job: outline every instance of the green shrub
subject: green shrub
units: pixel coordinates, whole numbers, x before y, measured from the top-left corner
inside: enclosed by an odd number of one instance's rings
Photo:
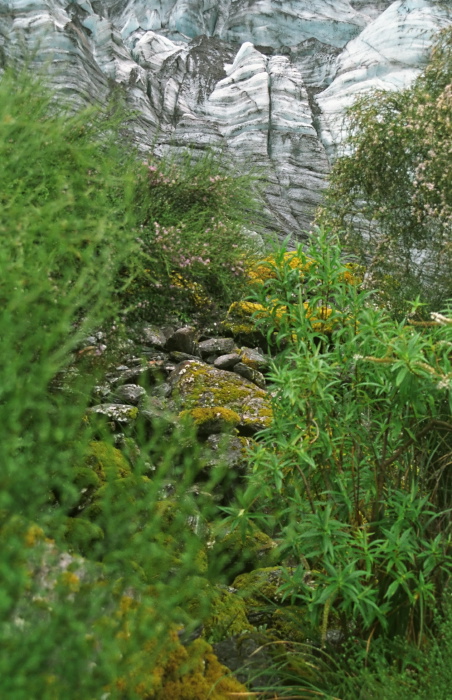
[[[261,512],[263,525],[273,522],[274,536],[298,568],[289,571],[281,590],[288,602],[307,607],[324,640],[332,619],[341,627],[343,637],[404,637],[419,645],[432,620],[433,607],[452,572],[450,514],[452,492],[449,474],[452,396],[451,315],[437,315],[432,325],[413,326],[404,321],[398,324],[372,302],[372,295],[347,282],[337,240],[321,230],[311,240],[308,256],[316,262],[301,279],[298,271],[285,264],[285,251],[274,258],[274,274],[257,291],[257,301],[272,313],[257,315],[256,322],[280,348],[272,363],[268,379],[273,385],[273,423],[258,435],[259,445],[252,456],[254,465],[247,499],[244,493],[236,513],[230,512],[229,521],[237,525],[249,516],[258,523]],[[320,311],[327,308],[332,312],[323,320]],[[306,311],[319,309],[318,315]]]
[[[451,274],[452,176],[450,155],[452,95],[452,31],[449,27],[441,32],[434,46],[429,64],[412,86],[402,91],[376,92],[360,97],[350,109],[346,117],[348,136],[345,141],[343,154],[334,164],[324,207],[318,220],[342,233],[343,240],[369,267],[367,280],[380,290],[385,290],[393,307],[400,313],[406,312],[407,301],[421,294],[433,309],[439,310],[447,298],[452,297]]]
[[[196,505],[189,489],[202,463],[199,444],[186,429],[152,425],[151,439],[137,431],[132,465],[112,445],[112,438],[85,419],[90,392],[98,376],[95,361],[85,364],[75,351],[80,340],[100,324],[108,324],[120,312],[111,300],[119,279],[128,284],[124,269],[139,250],[134,236],[141,214],[136,208],[141,167],[119,147],[120,112],[88,111],[72,116],[59,109],[40,83],[28,77],[5,72],[0,79],[0,357],[0,423],[3,431],[0,446],[0,697],[15,700],[93,697],[132,698],[139,696],[144,660],[147,666],[146,697],[162,684],[157,665],[165,666],[165,642],[183,625],[190,632],[207,609],[209,599],[200,592],[199,573],[205,563],[204,537],[207,530],[198,508],[208,517],[210,483],[206,483]],[[182,652],[180,669],[172,659],[170,672],[179,679],[189,667],[187,652]],[[160,504],[169,492],[174,505],[171,517],[165,517]],[[224,671],[218,664],[211,682],[216,683]],[[134,679],[137,654],[140,658],[140,678]],[[196,621],[187,612],[189,605],[197,608]],[[131,606],[141,611],[127,618]]]
[[[135,223],[131,206],[134,196],[135,166],[115,143],[114,134],[119,117],[93,111],[71,116],[56,108],[51,97],[38,81],[6,71],[0,80],[0,264],[2,272],[0,283],[0,350],[2,357],[0,392],[3,431],[7,438],[0,444],[0,460],[2,464],[0,508],[17,509],[34,517],[48,497],[49,489],[65,489],[60,474],[74,448],[69,445],[74,436],[94,377],[72,382],[77,401],[69,400],[60,389],[70,353],[95,324],[108,318],[110,299],[117,270],[123,260],[132,254],[136,246],[124,232]],[[34,462],[37,467],[32,480],[29,473]],[[36,444],[41,445],[38,458]]]
[[[138,239],[140,246],[140,257],[134,261],[137,271],[135,282],[129,288],[125,300],[129,300],[127,318],[159,319],[171,311],[186,312],[207,310],[216,304],[226,305],[243,294],[246,281],[245,267],[254,253],[255,245],[243,227],[256,210],[257,206],[251,178],[233,173],[213,153],[195,157],[188,152],[171,161],[152,158],[142,167],[136,205],[141,217]]]

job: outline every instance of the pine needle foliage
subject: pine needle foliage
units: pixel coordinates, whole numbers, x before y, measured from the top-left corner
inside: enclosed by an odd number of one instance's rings
[[[222,679],[225,672],[202,639],[190,644],[190,635],[207,607],[210,593],[205,573],[207,519],[213,503],[207,482],[197,502],[190,489],[202,463],[201,449],[190,429],[167,422],[140,423],[115,435],[88,410],[94,383],[103,375],[102,358],[80,361],[77,343],[100,324],[106,325],[121,312],[112,302],[119,280],[128,285],[123,268],[137,253],[136,229],[140,215],[135,207],[142,166],[117,135],[123,112],[89,110],[73,116],[60,110],[40,82],[26,75],[5,71],[0,81],[0,357],[0,696],[9,700],[91,698],[118,699],[184,697],[184,672],[200,697],[224,697],[223,687],[240,691],[235,681]]]

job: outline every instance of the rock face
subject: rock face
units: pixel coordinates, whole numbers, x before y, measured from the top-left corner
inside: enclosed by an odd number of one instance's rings
[[[283,0],[108,0],[10,0],[0,5],[0,66],[27,59],[75,106],[105,102],[114,86],[120,85],[128,105],[137,115],[131,126],[135,141],[145,153],[152,148],[159,154],[188,146],[218,149],[249,170],[255,168],[266,184],[265,205],[271,228],[282,234],[300,234],[309,227],[315,208],[320,201],[331,159],[340,141],[343,111],[359,92],[375,87],[397,89],[410,83],[424,64],[434,32],[452,21],[452,6],[438,0]]]

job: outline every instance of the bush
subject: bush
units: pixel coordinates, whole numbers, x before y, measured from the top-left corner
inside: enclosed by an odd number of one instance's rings
[[[118,146],[121,112],[88,111],[72,116],[57,108],[40,83],[26,76],[5,72],[0,79],[0,330],[0,423],[3,429],[0,450],[0,696],[13,700],[93,697],[126,698],[164,696],[163,673],[173,684],[192,669],[203,688],[219,681],[225,670],[217,664],[213,675],[202,676],[204,656],[213,657],[207,646],[192,658],[174,639],[184,626],[188,636],[206,609],[209,598],[207,582],[201,575],[206,566],[202,533],[207,529],[196,508],[209,514],[209,482],[204,485],[197,505],[189,490],[202,463],[200,448],[191,432],[154,423],[147,435],[136,430],[137,446],[124,436],[122,456],[112,445],[112,438],[85,418],[91,389],[97,377],[96,362],[84,367],[75,351],[81,338],[119,313],[111,298],[121,273],[125,286],[124,268],[138,252],[134,234],[140,219],[136,207],[141,167]],[[196,601],[196,620],[186,612]],[[235,683],[218,684],[239,690]],[[198,529],[186,526],[195,519]]]
[[[452,572],[450,507],[452,498],[452,485],[447,470],[451,453],[452,366],[451,361],[452,322],[450,311],[421,326],[395,322],[387,313],[374,305],[371,294],[348,282],[337,240],[321,230],[312,239],[308,253],[311,263],[307,274],[287,264],[285,250],[274,257],[273,274],[257,290],[257,301],[270,310],[266,316],[260,312],[255,321],[279,347],[268,377],[273,386],[273,424],[258,435],[259,446],[252,455],[254,476],[236,514],[228,516],[237,525],[249,515],[254,522],[273,523],[273,533],[297,567],[290,570],[281,591],[288,602],[307,607],[325,642],[330,625],[339,626],[343,638],[403,637],[419,645],[432,622],[432,610]],[[307,261],[305,253],[299,248],[299,259]]]
[[[129,309],[127,318],[159,319],[170,311],[182,313],[205,310],[216,304],[224,306],[243,294],[246,281],[245,266],[255,252],[255,243],[243,227],[256,210],[257,205],[250,177],[233,173],[212,153],[197,158],[187,152],[177,159],[169,160],[152,158],[143,167],[136,206],[140,213],[141,223],[137,239],[140,245],[140,254],[135,263],[137,269],[136,280],[128,289]]]
[[[319,221],[342,233],[342,239],[368,266],[368,278],[374,286],[386,291],[393,307],[403,314],[407,308],[407,299],[414,299],[419,293],[434,311],[440,309],[447,298],[452,297],[450,267],[452,260],[451,232],[452,222],[452,174],[450,152],[452,133],[450,117],[452,106],[452,30],[448,28],[440,33],[434,46],[429,64],[412,86],[400,92],[375,92],[359,98],[346,115],[347,136],[342,156],[338,158],[333,167],[325,205],[319,215]]]
[[[51,97],[38,81],[6,71],[0,81],[0,201],[0,262],[2,273],[0,284],[0,350],[2,357],[0,392],[3,430],[8,439],[1,441],[2,485],[0,508],[14,509],[35,515],[55,482],[56,489],[61,467],[67,462],[67,445],[74,438],[78,418],[89,393],[91,379],[83,377],[83,385],[73,389],[82,392],[72,410],[68,399],[55,391],[55,380],[67,366],[70,353],[94,325],[107,318],[114,281],[119,265],[137,247],[125,233],[134,221],[131,205],[134,195],[135,166],[115,144],[114,136],[120,116],[89,111],[71,117],[56,108]],[[37,461],[36,444],[42,465],[30,481],[30,466]]]

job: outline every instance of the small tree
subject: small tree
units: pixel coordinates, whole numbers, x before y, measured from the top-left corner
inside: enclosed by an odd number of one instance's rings
[[[401,92],[379,91],[360,97],[347,113],[349,134],[344,145],[344,153],[333,166],[326,203],[319,215],[319,220],[344,233],[345,243],[359,253],[368,266],[370,279],[391,294],[393,305],[398,306],[401,299],[413,298],[420,293],[433,308],[440,308],[444,299],[452,296],[452,280],[449,272],[452,259],[451,229],[452,225],[452,28],[440,33],[434,46],[429,64],[412,86]]]

